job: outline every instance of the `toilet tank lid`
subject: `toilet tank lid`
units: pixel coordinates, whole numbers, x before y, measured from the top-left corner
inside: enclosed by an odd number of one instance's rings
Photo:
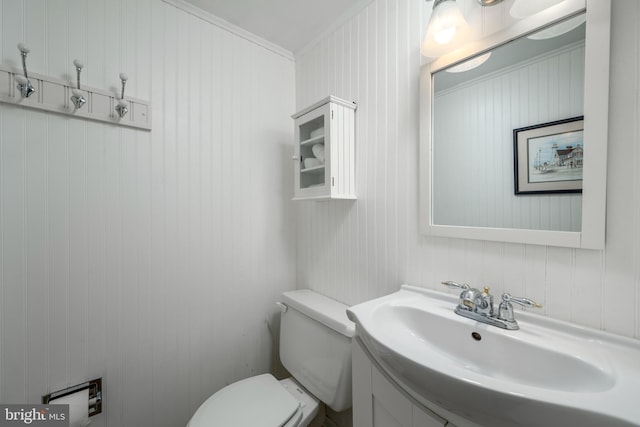
[[[289,291],[282,294],[283,303],[291,307],[343,335],[350,338],[354,336],[355,332],[355,324],[347,318],[346,310],[350,307],[342,303],[308,289],[301,289],[299,290]]]

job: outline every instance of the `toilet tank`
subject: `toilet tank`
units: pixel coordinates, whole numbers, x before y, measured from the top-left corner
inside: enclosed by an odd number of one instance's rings
[[[287,307],[281,314],[280,355],[283,364],[296,380],[315,396],[334,410],[339,412],[351,407],[352,396],[351,377],[351,339],[355,333],[355,324],[348,319],[346,313],[348,306],[307,289],[283,292],[282,303]]]

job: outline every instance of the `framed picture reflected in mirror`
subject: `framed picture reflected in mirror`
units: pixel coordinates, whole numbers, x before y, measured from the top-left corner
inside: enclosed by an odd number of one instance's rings
[[[582,116],[520,128],[513,130],[514,150],[514,190],[515,195],[562,193],[582,193],[582,187],[584,144],[584,124],[583,116]]]

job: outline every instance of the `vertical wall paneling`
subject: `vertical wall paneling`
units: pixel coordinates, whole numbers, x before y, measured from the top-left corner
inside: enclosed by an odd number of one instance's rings
[[[605,268],[603,300],[604,328],[632,336],[636,331],[638,283],[637,278],[637,264],[640,254],[634,251],[637,247],[635,240],[640,223],[633,207],[637,202],[638,197],[637,188],[638,182],[636,156],[638,142],[637,127],[639,114],[638,103],[640,96],[638,92],[638,57],[640,53],[638,30],[632,23],[638,16],[638,4],[628,2],[615,3],[612,8],[612,18],[619,26],[619,31],[613,30],[611,39],[612,51],[612,60],[610,89],[615,109],[609,113],[613,118],[609,126],[609,145],[608,149],[609,165],[613,171],[609,174],[607,184],[607,249],[604,255]]]
[[[4,282],[4,205],[3,201],[5,177],[3,173],[4,167],[0,169],[0,282]],[[4,286],[0,286],[0,355],[4,354],[4,344],[6,320],[4,316],[5,298]],[[4,364],[3,357],[0,357],[0,401],[5,401],[6,396],[5,389]],[[0,166],[4,165],[4,138],[4,122],[3,117],[0,113]],[[2,32],[0,30],[0,56],[4,47]],[[4,24],[4,14],[3,7],[0,7],[0,23]]]
[[[109,346],[106,339],[107,315],[113,316],[111,308],[106,305],[107,288],[111,282],[107,282],[106,276],[107,240],[106,217],[106,187],[107,183],[106,170],[106,159],[107,137],[102,124],[87,123],[87,135],[92,135],[92,142],[86,146],[87,164],[87,246],[88,267],[87,286],[87,340],[86,344],[87,374],[88,378],[95,378],[104,375],[108,350]],[[100,425],[105,425],[103,418],[94,422]],[[103,386],[107,386],[106,382],[111,380],[105,376]]]
[[[69,386],[68,382],[70,365],[69,360],[69,349],[68,345],[69,335],[68,327],[69,323],[69,225],[68,218],[69,182],[68,145],[69,139],[67,122],[56,118],[48,117],[48,183],[49,191],[46,195],[48,199],[49,268],[49,341],[49,381],[54,390]],[[59,135],[52,139],[51,135]]]
[[[26,234],[25,239],[27,247],[25,255],[28,261],[26,289],[27,293],[26,299],[30,302],[27,314],[27,329],[31,331],[28,337],[27,360],[27,383],[26,390],[28,399],[35,399],[39,398],[38,391],[46,387],[48,376],[48,367],[47,360],[48,352],[47,327],[40,327],[48,323],[48,291],[47,287],[49,270],[48,253],[48,226],[46,218],[47,208],[46,198],[41,197],[47,192],[47,136],[46,115],[34,112],[29,128],[27,129],[25,142],[26,156],[30,160],[28,169],[26,173]]]
[[[87,287],[88,271],[87,244],[88,228],[87,195],[88,191],[86,169],[87,154],[86,140],[87,142],[86,123],[79,121],[69,121],[68,141],[69,195],[68,203],[69,243],[69,274],[68,278],[69,314],[68,322],[69,372],[69,378],[87,378],[87,363],[85,343],[87,338],[87,325],[90,317],[88,311]]]
[[[635,267],[634,281],[636,285],[635,290],[636,299],[635,312],[636,316],[635,320],[635,336],[640,338],[640,266],[636,262]],[[636,86],[636,93],[640,92],[640,85],[638,81],[640,78],[640,54],[638,54],[634,65]],[[640,253],[640,226],[636,225],[634,236],[634,248],[633,252],[637,254]],[[638,168],[634,168],[634,187],[633,194],[638,194],[640,191],[640,175]],[[637,141],[640,137],[640,121],[636,120],[634,128],[633,140]],[[636,198],[635,203],[634,218],[640,217],[640,198]],[[635,37],[635,47],[636,51],[640,51],[640,33],[636,28]],[[640,151],[637,145],[634,145],[635,165],[640,164]],[[640,20],[640,8],[638,4],[634,4],[635,8],[633,14]],[[636,112],[640,111],[640,99],[636,99],[634,105]]]
[[[3,117],[2,142],[2,211],[3,283],[11,283],[12,286],[3,286],[2,326],[3,336],[2,350],[3,354],[3,398],[7,402],[18,402],[26,397],[25,377],[26,373],[26,337],[27,333],[26,326],[25,272],[24,259],[25,247],[24,238],[25,226],[24,222],[25,188],[24,175],[25,160],[23,151],[25,118],[23,111],[11,111]]]
[[[162,314],[168,312],[166,289],[165,254],[167,250],[165,195],[166,191],[165,156],[166,150],[167,128],[170,124],[164,105],[165,101],[155,104],[154,120],[158,120],[159,125],[152,133],[160,130],[160,134],[149,147],[151,168],[150,207],[149,220],[152,232],[150,234],[150,282],[152,291],[146,299],[150,307],[150,314],[154,320],[154,327],[166,332],[168,318]],[[149,76],[151,86],[163,92],[163,101],[167,95],[164,89],[166,76],[164,65],[167,44],[171,38],[165,31],[167,19],[166,14],[173,9],[168,9],[158,2],[151,2],[151,32],[160,43],[151,43],[151,69],[154,70]],[[167,372],[163,368],[167,364],[164,349],[166,334],[151,334],[148,362],[151,366],[152,376],[151,375],[150,407],[155,408],[168,404],[169,391],[167,381]],[[152,424],[161,424],[164,414],[151,412],[151,420]]]
[[[407,0],[377,0],[315,45],[301,51],[296,58],[296,105],[301,108],[328,92],[358,102],[356,122],[356,164],[358,200],[349,211],[336,204],[297,204],[298,287],[308,287],[352,304],[392,292],[404,282],[441,290],[442,279],[468,281],[475,286],[491,286],[496,294],[504,292],[531,297],[543,304],[542,314],[640,339],[640,269],[636,261],[640,255],[640,206],[638,166],[638,87],[640,40],[635,23],[640,11],[634,0],[615,1],[613,5],[611,79],[607,221],[607,245],[605,251],[596,251],[462,240],[421,236],[417,229],[418,71],[423,60],[418,50],[431,8],[429,4]],[[486,101],[483,112],[473,112],[479,120],[492,113],[496,129],[532,115],[541,123],[562,116],[579,115],[578,104],[570,100],[583,86],[578,80],[565,85],[552,70],[561,67],[572,67],[577,58],[572,54],[534,68],[523,68],[508,77],[478,86],[477,95]],[[580,208],[575,199],[555,205],[550,203],[511,205],[507,199],[496,198],[488,208],[473,212],[489,221],[512,217],[515,225],[532,220],[531,209],[549,214],[549,219],[539,222],[544,226],[564,225],[566,213]],[[508,12],[510,1],[491,8],[480,8],[475,1],[465,0],[462,6],[480,35],[488,35],[514,22]],[[482,157],[483,153],[475,155],[502,170],[512,171],[511,156]],[[491,189],[510,179],[510,172],[481,183]],[[531,101],[520,108],[508,106],[513,93]],[[355,233],[342,233],[344,224],[354,224]],[[334,50],[351,53],[349,58],[333,54]],[[537,76],[532,85],[522,83],[530,81],[533,73]],[[541,85],[551,88],[548,92],[540,91]],[[492,132],[478,138],[492,139]]]
[[[191,414],[209,395],[233,381],[269,370],[273,344],[267,323],[277,312],[274,303],[282,291],[295,288],[295,235],[291,181],[290,146],[293,138],[290,115],[295,109],[294,64],[290,57],[232,33],[162,0],[33,0],[0,0],[0,62],[19,67],[18,41],[30,43],[29,68],[33,72],[74,80],[73,58],[83,61],[82,83],[118,92],[120,71],[128,73],[127,94],[151,100],[157,126],[150,133],[0,104],[0,403],[40,402],[41,395],[97,377],[102,377],[106,403],[103,414],[91,419],[96,427],[147,426],[173,427],[186,424]]]

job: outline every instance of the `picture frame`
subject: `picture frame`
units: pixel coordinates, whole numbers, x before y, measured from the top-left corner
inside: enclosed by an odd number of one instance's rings
[[[513,130],[514,150],[514,195],[522,195],[564,193],[581,193],[584,149],[584,116],[579,116],[562,120],[524,127]]]

